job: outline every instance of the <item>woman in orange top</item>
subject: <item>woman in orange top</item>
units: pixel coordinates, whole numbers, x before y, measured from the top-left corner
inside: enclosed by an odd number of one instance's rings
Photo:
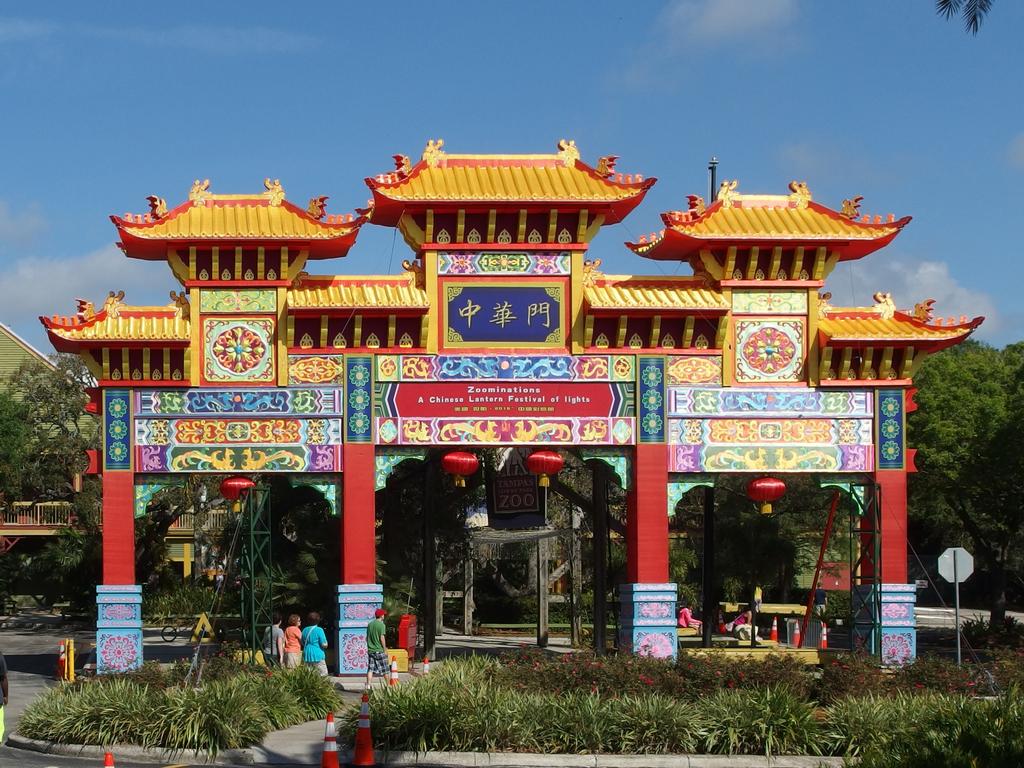
[[[288,625],[284,631],[284,666],[288,669],[293,669],[298,667],[301,663],[302,658],[300,620],[299,614],[291,614],[288,618]]]

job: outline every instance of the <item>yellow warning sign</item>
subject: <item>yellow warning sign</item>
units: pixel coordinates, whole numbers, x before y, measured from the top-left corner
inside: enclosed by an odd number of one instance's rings
[[[191,640],[192,643],[200,642],[200,636],[204,643],[214,642],[215,638],[213,628],[206,612],[202,612],[199,616],[192,633]]]

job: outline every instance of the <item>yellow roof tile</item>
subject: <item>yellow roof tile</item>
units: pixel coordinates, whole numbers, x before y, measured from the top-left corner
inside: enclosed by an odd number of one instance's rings
[[[960,338],[968,333],[981,322],[982,317],[956,326],[943,327],[927,325],[906,316],[897,315],[887,319],[881,316],[862,312],[857,312],[847,316],[838,316],[834,313],[819,320],[819,330],[832,341],[889,340],[897,341],[912,340],[940,341]]]
[[[228,200],[212,198],[198,204],[186,203],[160,218],[150,222],[113,218],[119,228],[130,230],[135,238],[159,240],[232,239],[284,239],[307,240],[333,239],[343,236],[359,225],[350,220],[338,221],[342,217],[332,217],[326,222],[314,219],[296,207],[286,203],[274,206],[258,198],[247,200]]]
[[[370,309],[425,309],[429,307],[426,291],[415,286],[410,278],[369,277],[360,278],[346,278],[334,277],[322,279],[307,278],[298,286],[288,290],[288,301],[291,309],[363,308]]]
[[[592,309],[635,309],[728,311],[729,305],[718,291],[707,288],[704,282],[690,278],[640,278],[629,276],[612,276],[606,275],[584,290],[585,299]]]
[[[61,338],[72,341],[99,342],[147,341],[160,342],[186,342],[190,340],[190,320],[170,311],[165,307],[122,306],[117,317],[105,312],[98,313],[93,320],[81,321],[71,318],[55,318],[46,320],[46,327],[53,334]]]
[[[697,238],[762,239],[783,239],[790,238],[804,240],[811,238],[853,240],[873,240],[897,233],[909,219],[894,220],[891,216],[887,222],[869,223],[852,219],[813,202],[807,202],[802,206],[787,196],[757,196],[735,195],[730,200],[731,205],[727,207],[719,203],[708,208],[704,215],[694,216],[689,212],[672,212],[665,215],[665,222],[673,229]]]

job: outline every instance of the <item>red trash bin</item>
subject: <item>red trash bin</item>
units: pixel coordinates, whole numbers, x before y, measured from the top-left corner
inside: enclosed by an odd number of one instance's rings
[[[416,616],[411,614],[403,614],[400,619],[398,627],[398,647],[407,651],[410,660],[415,658],[417,635],[418,630]]]

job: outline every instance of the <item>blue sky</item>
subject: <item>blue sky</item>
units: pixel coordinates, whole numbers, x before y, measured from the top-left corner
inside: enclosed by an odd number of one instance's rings
[[[549,2],[313,3],[60,3],[4,5],[0,18],[0,319],[40,347],[49,350],[36,315],[73,312],[75,296],[99,299],[110,289],[126,289],[128,303],[164,303],[175,282],[164,265],[129,261],[116,250],[109,214],[146,211],[145,195],[159,194],[172,205],[184,199],[193,178],[210,178],[215,192],[261,191],[264,176],[280,178],[290,199],[302,203],[315,194],[330,195],[329,211],[342,212],[366,204],[365,176],[392,169],[391,154],[419,155],[427,139],[441,137],[450,152],[552,152],[559,138],[574,138],[586,161],[617,153],[619,171],[658,177],[659,182],[625,224],[602,231],[591,251],[610,273],[685,274],[689,268],[640,259],[620,244],[660,227],[659,211],[684,207],[686,193],[707,193],[707,158],[720,157],[720,178],[739,178],[741,192],[784,193],[790,179],[806,180],[816,200],[838,207],[845,196],[864,195],[863,212],[914,216],[914,221],[888,249],[838,270],[829,285],[836,303],[870,304],[873,291],[890,290],[901,308],[933,296],[940,315],[987,315],[978,337],[998,345],[1024,339],[1020,211],[1024,198],[1024,103],[1022,99],[1024,3],[1000,0],[976,38],[935,15],[932,0],[835,3],[806,0],[675,0],[671,2]],[[408,251],[390,230],[367,226],[346,262],[318,263],[314,270],[356,274],[396,271]]]

